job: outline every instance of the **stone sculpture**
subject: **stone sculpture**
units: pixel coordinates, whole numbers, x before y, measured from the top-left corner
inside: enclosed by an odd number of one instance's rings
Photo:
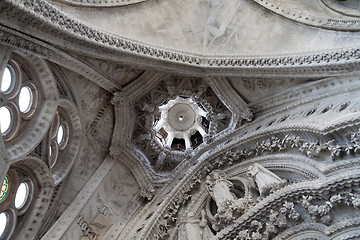
[[[209,228],[208,229],[207,221],[205,216],[205,212],[203,209],[201,212],[201,219],[198,219],[191,214],[187,212],[184,215],[184,217],[180,223],[178,227],[178,240],[206,240],[213,236],[213,235]]]
[[[248,168],[248,172],[249,176],[251,176],[255,182],[258,188],[261,197],[262,197],[269,193],[272,189],[281,187],[285,185],[286,181],[282,179],[275,174],[268,170],[264,167],[261,165],[257,163],[256,163]]]

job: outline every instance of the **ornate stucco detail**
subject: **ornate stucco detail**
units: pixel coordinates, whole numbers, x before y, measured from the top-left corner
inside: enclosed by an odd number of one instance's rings
[[[149,201],[153,198],[155,194],[155,190],[153,186],[151,185],[147,185],[146,187],[142,188],[140,193],[141,197],[142,197],[148,200]]]
[[[329,226],[330,228],[335,228],[342,216],[337,216],[340,209],[347,209],[353,211],[358,212],[358,207],[359,195],[347,192],[343,192],[335,195],[328,195],[322,199],[316,196],[303,195],[302,197],[292,202],[285,201],[279,209],[279,211],[271,210],[267,221],[261,221],[255,220],[249,221],[246,229],[238,232],[236,239],[272,239],[278,235],[279,239],[283,239],[286,235],[289,239],[291,235],[295,233],[296,229],[313,224],[319,226],[318,230],[324,234],[329,236],[335,233],[336,231],[330,231],[324,226]],[[354,227],[355,226],[359,225],[354,217],[351,221]],[[314,199],[318,199],[316,204],[311,203]],[[349,227],[352,224],[347,223]],[[339,227],[337,231],[341,231]]]
[[[147,94],[138,100],[135,108],[136,120],[132,136],[134,142],[146,157],[156,171],[168,172],[175,168],[179,163],[185,160],[189,160],[199,149],[204,148],[208,145],[217,134],[224,133],[228,127],[233,115],[207,84],[204,80],[187,78],[182,79],[174,78],[163,82],[155,87]]]
[[[111,1],[93,0],[89,1],[79,0],[56,0],[61,3],[62,2],[71,5],[85,7],[116,7],[129,5],[143,2],[148,0],[129,0],[125,1],[115,0]]]
[[[325,52],[310,53],[282,56],[250,57],[243,57],[239,56],[233,57],[218,57],[200,56],[193,54],[188,54],[157,48],[136,42],[100,31],[77,21],[69,17],[65,14],[49,3],[43,0],[28,0],[24,2],[20,1],[17,5],[17,11],[21,10],[21,14],[20,12],[12,17],[20,21],[25,21],[22,17],[24,11],[34,17],[38,17],[43,21],[49,23],[52,27],[46,27],[41,24],[35,27],[45,33],[54,28],[59,28],[71,38],[75,38],[73,43],[78,42],[77,38],[86,39],[89,48],[93,49],[93,44],[102,46],[105,50],[100,54],[112,55],[111,59],[118,59],[118,57],[113,55],[115,50],[128,54],[134,54],[135,59],[130,60],[137,62],[139,54],[147,59],[154,59],[167,62],[178,63],[183,68],[192,67],[199,69],[206,70],[210,75],[219,74],[219,70],[223,73],[252,76],[260,74],[275,75],[283,74],[287,76],[294,76],[294,74],[303,74],[307,72],[318,75],[325,71],[329,74],[329,70],[334,70],[328,66],[335,66],[339,71],[345,65],[351,65],[355,69],[359,68],[354,63],[359,63],[360,50],[358,47],[343,49],[339,49],[329,50]],[[73,50],[77,50],[77,44],[73,44]],[[170,68],[166,64],[162,68]],[[148,62],[142,64],[153,64]],[[194,72],[193,68],[188,69]],[[321,69],[320,72],[315,69]]]
[[[238,0],[234,1],[212,0],[0,0],[0,112],[1,131],[0,140],[0,166],[3,183],[0,196],[0,239],[79,239],[84,238],[114,240],[227,240],[360,239],[360,41],[359,0]],[[30,96],[26,110],[20,106],[26,90]],[[21,204],[16,203],[20,190],[27,195]]]
[[[360,12],[350,8],[343,5],[337,4],[330,0],[325,0],[317,1],[321,3],[319,4],[324,4],[336,12],[340,12],[344,11],[343,16],[339,14],[334,14],[327,16],[324,14],[317,14],[317,11],[312,11],[304,7],[301,10],[301,3],[297,10],[296,8],[291,8],[291,5],[282,4],[275,1],[253,0],[258,4],[267,9],[284,17],[300,23],[316,27],[340,31],[360,31],[360,21],[355,18],[350,17],[359,17],[353,13],[357,13],[358,16]]]
[[[118,87],[108,79],[101,74],[78,59],[50,45],[23,34],[2,26],[0,29],[0,39],[1,43],[8,46],[12,48],[16,47],[16,51],[22,52],[26,54],[34,54],[42,57],[42,58],[50,60],[58,64],[74,71],[77,71],[88,79],[101,85],[105,89],[111,92],[118,90]]]
[[[175,217],[177,213],[185,203],[189,201],[190,197],[194,200],[194,193],[192,192],[195,187],[203,181],[205,181],[205,177],[212,171],[220,167],[229,168],[235,169],[236,164],[241,164],[248,159],[258,156],[255,150],[250,151],[246,150],[241,152],[237,152],[237,154],[232,154],[233,151],[227,151],[223,158],[219,157],[214,159],[201,167],[201,170],[190,179],[188,181],[185,188],[178,192],[179,195],[171,200],[169,206],[172,206],[171,202],[175,200],[174,204],[175,208],[171,207],[166,208],[163,212],[162,216],[167,216],[170,214],[171,216]],[[257,233],[265,234],[265,232],[267,236],[273,236],[273,234],[280,234],[278,228],[284,230],[284,225],[288,220],[285,221],[285,218],[289,218],[291,222],[292,221],[298,222],[302,218],[296,210],[294,210],[294,205],[299,204],[302,206],[299,198],[299,202],[295,203],[289,203],[283,202],[285,208],[279,212],[271,212],[274,220],[276,215],[279,219],[275,221],[275,227],[268,223],[267,224],[263,223],[260,225],[254,223],[252,232],[249,232],[250,237],[254,233],[259,232]],[[269,192],[273,199],[277,199],[277,191],[283,191],[284,181],[280,179],[276,176],[270,173],[266,169],[261,171],[266,174],[264,175],[269,177],[268,183],[273,186],[273,190]],[[307,152],[305,149],[312,144],[305,143],[305,141],[299,138],[291,136],[286,136],[284,142],[285,146],[297,148],[298,146],[300,154],[302,151]],[[274,139],[272,141],[278,142],[280,144],[272,144],[271,141],[267,143],[259,144],[265,148],[260,152],[264,151],[269,154],[273,154],[278,151],[284,151],[286,147],[284,148],[281,144],[282,141],[278,141]],[[162,220],[166,222],[160,224],[161,234],[158,236],[164,237],[168,235],[171,230],[175,220],[171,220],[167,217]],[[297,183],[300,189],[305,189],[310,186],[324,186],[322,185],[332,182],[329,180],[324,181],[320,185],[317,183],[301,182]],[[253,183],[257,190],[261,191],[263,185],[260,180],[256,184],[256,176]],[[327,156],[331,158],[331,150],[329,150],[325,142],[321,151],[327,152]],[[251,179],[251,170],[258,165],[255,164],[247,170],[243,171],[244,174],[248,173],[247,177]],[[298,187],[294,187],[295,185],[290,185],[284,188],[288,189],[285,191],[297,191]],[[256,205],[268,198],[269,197],[263,198],[258,198],[258,201],[254,203]],[[229,221],[223,221],[223,223],[228,222],[224,226],[225,226],[234,220]],[[342,171],[342,168],[338,168],[333,171]],[[264,203],[260,203],[262,204],[256,209],[261,209]],[[310,150],[309,156],[315,157]],[[357,134],[349,134],[351,140],[351,136],[357,136]],[[340,180],[346,175],[338,176]],[[303,201],[303,206],[311,206],[305,203]],[[267,231],[264,227],[266,224],[269,229]],[[251,213],[247,213],[246,216],[251,216]],[[227,189],[231,189],[231,183],[228,187]],[[320,207],[326,209],[327,204],[325,204],[324,207]],[[230,204],[228,209],[233,209]],[[230,197],[230,203],[233,198],[234,197]],[[157,232],[156,228],[151,230]],[[316,161],[323,161],[321,158]],[[240,232],[243,234],[248,234],[244,232]],[[322,159],[326,156],[322,155]],[[343,157],[346,155],[338,155]],[[319,214],[323,210],[319,210]],[[315,143],[314,147],[317,148]],[[342,154],[346,154],[344,151]],[[260,169],[264,169],[261,166]],[[268,179],[266,177],[262,179]],[[260,191],[258,196],[260,197]],[[221,196],[225,196],[222,193]],[[314,209],[312,206],[310,209]],[[220,221],[214,221],[215,223]],[[253,207],[249,208],[252,209]]]

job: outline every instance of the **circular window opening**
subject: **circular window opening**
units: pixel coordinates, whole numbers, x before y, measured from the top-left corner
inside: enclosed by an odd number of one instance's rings
[[[0,214],[0,237],[2,237],[4,233],[7,226],[7,214],[3,212],[1,213]]]
[[[7,193],[9,186],[9,181],[7,175],[4,179],[2,187],[0,193],[0,201],[2,201],[5,197]]]
[[[25,113],[29,111],[30,109],[31,108],[33,95],[31,89],[28,87],[22,87],[20,92],[19,99],[19,110],[23,113]]]
[[[55,140],[52,140],[49,147],[49,158],[48,160],[50,168],[53,168],[55,165],[57,161],[59,152],[59,148],[58,145]]]
[[[24,182],[20,184],[17,190],[15,197],[15,206],[17,209],[21,209],[25,204],[28,197],[29,191],[29,187],[27,183]]]
[[[9,109],[10,108],[5,107],[1,107],[0,110],[0,117],[1,131],[2,135],[5,135],[9,130],[11,126],[12,115]]]
[[[14,85],[15,79],[15,73],[13,69],[10,65],[7,65],[7,66],[4,71],[4,73],[2,77],[1,86],[1,92],[7,94],[5,93],[9,93],[12,89]]]
[[[59,145],[63,142],[64,138],[64,127],[62,124],[60,127],[59,125],[57,136],[57,142]]]
[[[49,149],[49,156],[52,157],[53,151],[53,147],[50,146]]]

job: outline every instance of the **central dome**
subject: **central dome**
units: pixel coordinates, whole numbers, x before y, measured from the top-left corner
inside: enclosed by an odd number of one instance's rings
[[[169,124],[175,129],[181,131],[187,130],[188,129],[195,124],[195,113],[192,107],[187,104],[183,103],[178,103],[173,106],[169,111],[168,120]]]
[[[203,137],[207,134],[207,127],[202,123],[206,122],[207,112],[197,104],[192,97],[181,97],[177,96],[176,98],[169,101],[159,107],[159,119],[155,124],[154,129],[157,134],[156,134],[159,141],[163,146],[176,150],[194,149],[199,143],[203,141]]]

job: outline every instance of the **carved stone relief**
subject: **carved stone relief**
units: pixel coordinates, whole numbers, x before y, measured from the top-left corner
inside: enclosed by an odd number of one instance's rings
[[[80,115],[85,132],[80,134],[81,142],[81,147],[78,159],[74,164],[73,170],[70,174],[70,179],[76,179],[76,184],[73,182],[68,182],[65,187],[68,194],[64,198],[57,214],[61,214],[67,206],[74,198],[100,165],[109,152],[109,148],[111,140],[114,121],[113,116],[114,112],[113,107],[109,102],[111,97],[108,93],[92,83],[88,81],[86,85],[83,84],[84,79],[80,76],[69,71],[65,73],[71,81],[69,84],[74,88],[78,89],[76,93],[77,100],[79,104]]]
[[[162,82],[156,87],[152,89],[149,93],[137,101],[135,108],[136,116],[136,120],[133,135],[133,141],[146,156],[156,171],[170,171],[176,167],[184,158],[189,159],[197,147],[201,148],[201,146],[211,141],[214,136],[228,127],[231,116],[230,112],[218,98],[205,81],[199,78],[174,78]],[[165,112],[161,109],[167,109],[170,103],[175,106],[182,106],[187,104],[191,104],[203,115],[197,117],[198,127],[191,127],[193,132],[183,133],[179,130],[172,131],[173,127],[168,125],[167,117],[171,118],[172,107],[169,112]],[[180,115],[181,120],[175,120],[181,122],[188,114],[180,110]],[[182,103],[172,103],[174,100]]]
[[[53,190],[50,183],[40,191],[42,204],[34,205],[34,212],[24,224],[21,234],[36,238],[34,231],[50,214],[43,216],[46,206],[60,204],[53,218],[54,225],[44,227],[43,238],[84,239],[171,239],[175,240],[232,239],[288,239],[316,237],[320,238],[360,238],[360,194],[359,190],[360,118],[359,74],[350,72],[360,69],[359,20],[357,15],[342,8],[358,10],[357,1],[242,0],[231,2],[213,0],[135,1],[25,0],[0,0],[0,43],[13,48],[16,53],[37,55],[32,64],[48,65],[46,61],[51,61],[72,70],[52,71],[56,80],[66,76],[73,95],[66,95],[67,88],[57,83],[61,98],[78,103],[83,132],[77,132],[82,149],[67,180]],[[170,104],[183,106],[175,113],[177,124],[167,121],[174,128],[169,130],[159,123],[172,113]],[[189,114],[199,133],[185,133],[184,121]],[[47,178],[51,173],[39,175]],[[46,68],[43,73],[52,74]],[[41,82],[49,79],[44,75]],[[111,6],[118,8],[97,8]]]
[[[71,238],[77,235],[80,240],[82,236],[87,237],[90,239],[103,239],[109,230],[119,219],[125,213],[131,209],[127,209],[132,201],[138,201],[139,199],[134,198],[139,191],[139,188],[133,175],[124,165],[117,161],[102,181],[98,188],[92,194],[89,200],[75,220],[75,224],[65,233],[64,238]]]
[[[26,20],[24,15],[21,11],[14,15],[14,11],[9,11],[5,10],[8,14],[4,19],[9,23],[17,21],[24,22],[35,15],[42,15],[50,25],[32,23],[36,28],[29,32],[36,32],[40,31],[51,40],[55,38],[47,34],[57,27],[61,28],[66,36],[76,36],[87,39],[86,44],[82,43],[75,39],[67,46],[77,53],[80,49],[85,52],[90,52],[95,47],[90,44],[99,44],[104,47],[104,51],[96,53],[109,57],[113,60],[118,59],[114,51],[116,49],[123,53],[132,53],[136,55],[141,54],[147,58],[152,59],[156,59],[180,63],[184,63],[196,66],[200,66],[213,74],[215,69],[220,69],[224,72],[241,73],[238,71],[231,71],[233,68],[246,69],[248,74],[254,70],[250,67],[259,67],[264,69],[256,69],[257,73],[262,72],[268,74],[279,75],[278,69],[275,74],[271,71],[280,67],[292,69],[292,75],[287,72],[287,76],[294,76],[294,72],[303,71],[313,71],[308,67],[316,67],[319,63],[327,65],[333,64],[338,65],[344,63],[341,61],[350,62],[356,61],[359,49],[349,47],[347,50],[328,50],[324,52],[313,54],[302,54],[296,53],[298,56],[287,56],[288,51],[286,51],[286,56],[262,57],[220,57],[216,58],[208,57],[204,58],[197,55],[184,54],[174,51],[169,51],[148,46],[113,36],[97,30],[74,20],[46,1],[33,0],[18,4],[19,10],[27,9]],[[347,46],[355,46],[357,35],[350,37],[344,37],[330,49],[332,49],[339,44],[343,44],[348,40],[354,40],[354,42],[349,42]],[[230,47],[228,54],[234,55],[233,49],[247,49],[250,51],[242,54],[254,54],[255,47],[247,48]],[[268,39],[266,39],[257,46],[267,46]],[[251,32],[259,33],[246,29],[247,33],[242,36],[247,38]],[[254,9],[252,7],[248,17],[253,17]],[[237,41],[232,46],[241,45],[243,41]],[[139,58],[132,58],[131,61],[139,63]],[[306,37],[308,35],[300,35],[295,31],[293,35]],[[151,64],[154,62],[144,61],[140,61],[144,64]],[[312,40],[304,38],[303,42],[307,43]],[[77,17],[87,16],[89,15],[80,13]],[[91,17],[87,20],[97,20],[97,17]],[[266,47],[261,51],[263,53],[270,48]],[[12,8],[5,4],[4,9]],[[335,25],[342,22],[332,21]],[[323,39],[335,39],[330,36]],[[245,40],[253,43],[253,39],[249,39]],[[283,42],[276,45],[279,46],[284,46]],[[78,13],[83,9],[78,8],[76,12]],[[291,31],[295,28],[290,27],[287,31]],[[309,27],[306,31],[313,31]],[[283,36],[289,32],[282,32]],[[320,42],[313,47],[321,45]],[[298,49],[298,44],[293,48]],[[217,53],[218,49],[212,48]],[[253,24],[249,24],[251,30]],[[230,34],[232,37],[238,34]],[[5,38],[3,41],[8,44]],[[97,13],[97,10],[91,13]],[[202,34],[203,30],[198,32]],[[286,41],[290,43],[295,41]],[[314,51],[313,48],[308,51]],[[147,35],[142,33],[142,36]],[[170,36],[173,34],[166,34]]]

